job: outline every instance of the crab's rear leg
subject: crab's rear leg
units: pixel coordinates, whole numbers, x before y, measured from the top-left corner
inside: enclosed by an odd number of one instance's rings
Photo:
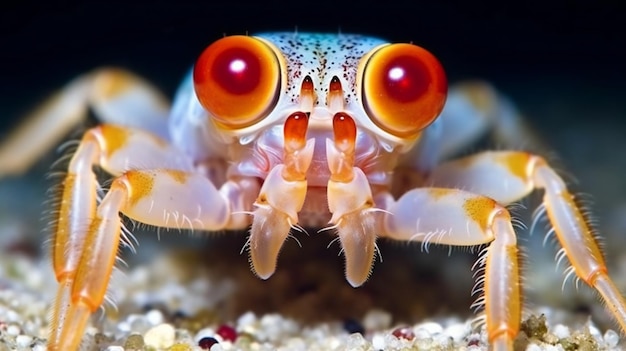
[[[138,127],[139,126],[165,138],[167,131],[167,118],[169,111],[169,104],[167,99],[147,82],[128,71],[114,68],[102,68],[76,78],[27,116],[19,126],[0,142],[0,176],[23,173],[41,156],[56,145],[87,116],[88,108],[91,108],[101,122]]]
[[[401,182],[394,182],[394,194],[399,194],[421,185],[425,176],[443,161],[461,153],[476,144],[481,138],[488,136],[496,144],[502,148],[518,149],[531,147],[536,151],[545,151],[549,149],[508,98],[488,83],[480,81],[464,81],[451,86],[446,101],[444,108],[440,115],[421,135],[416,146],[406,153],[400,156],[399,168],[394,171],[395,178],[404,177]]]
[[[235,211],[249,211],[252,201],[258,192],[259,184],[247,178],[227,181],[219,190],[203,175],[194,171],[190,161],[182,154],[163,140],[146,132],[109,125],[104,125],[87,131],[70,163],[64,183],[59,206],[58,219],[55,224],[52,251],[53,266],[59,286],[53,311],[48,344],[50,350],[73,350],[78,348],[89,317],[102,304],[115,261],[120,241],[123,237],[119,211],[140,222],[161,227],[215,230],[235,227],[244,228],[249,222],[246,215],[231,215]],[[98,165],[117,176],[99,205],[97,205],[97,182],[92,170],[92,165]]]

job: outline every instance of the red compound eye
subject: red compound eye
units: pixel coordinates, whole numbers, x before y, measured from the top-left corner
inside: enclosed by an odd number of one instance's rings
[[[447,93],[447,83],[444,71],[437,59],[431,54],[421,47],[409,44],[393,44],[382,47],[373,53],[365,65],[363,76],[363,98],[367,112],[374,123],[387,132],[400,137],[410,137],[416,135],[424,128],[434,121],[443,108]]]
[[[201,55],[195,65],[193,74],[195,90],[199,101],[218,123],[227,128],[235,129],[249,126],[257,122],[265,116],[269,110],[275,106],[280,88],[280,63],[273,49],[264,42],[256,38],[245,36],[231,36],[219,40],[209,46]]]

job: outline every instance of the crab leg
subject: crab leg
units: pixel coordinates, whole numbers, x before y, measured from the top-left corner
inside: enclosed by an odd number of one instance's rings
[[[534,189],[539,187],[545,191],[543,201],[550,221],[566,256],[572,265],[568,272],[573,272],[586,283],[598,291],[623,331],[626,331],[626,302],[608,275],[608,271],[600,248],[586,219],[575,202],[574,195],[568,191],[564,182],[543,158],[523,152],[487,152],[443,165],[432,174],[432,182],[440,186],[456,185],[492,197],[502,203],[508,203],[521,198]]]
[[[146,132],[109,125],[104,125],[87,131],[71,161],[63,185],[52,248],[53,264],[59,288],[53,310],[49,341],[49,350],[72,350],[78,348],[89,316],[102,304],[116,257],[120,239],[124,239],[118,212],[144,223],[161,227],[218,230],[235,226],[245,227],[250,221],[240,223],[236,216],[231,216],[232,211],[249,211],[250,198],[258,192],[258,183],[243,179],[227,181],[219,191],[203,174],[195,172],[187,159],[162,140]],[[111,188],[97,206],[97,182],[92,170],[92,165],[99,165],[113,174],[122,174],[113,181]],[[141,158],[140,165],[131,164],[128,156],[138,154]]]
[[[135,75],[125,70],[110,68],[103,68],[79,77],[69,83],[59,92],[55,94],[29,115],[24,118],[24,122],[12,133],[0,143],[0,176],[22,173],[47,151],[51,149],[78,124],[87,117],[88,107],[92,108],[100,121],[129,126],[139,126],[163,137],[167,135],[167,119],[169,108],[167,99],[149,84]]]
[[[608,271],[601,251],[584,216],[580,212],[574,200],[574,196],[568,192],[562,179],[550,168],[544,162],[540,162],[534,173],[535,183],[545,189],[544,200],[549,218],[555,229],[556,235],[572,265],[574,271],[579,278],[599,292],[607,306],[621,327],[622,331],[626,331],[626,304],[622,295],[608,275]]]
[[[573,272],[586,283],[598,291],[609,309],[623,330],[626,331],[626,302],[608,275],[608,272],[604,258],[587,220],[574,201],[574,196],[570,193],[562,180],[543,158],[523,152],[486,152],[442,165],[432,175],[432,183],[441,186],[449,186],[453,184],[491,197],[502,203],[508,203],[523,197],[536,188],[544,189],[543,200],[548,216],[565,254],[572,265],[567,272]]]
[[[520,280],[516,237],[508,211],[490,198],[455,189],[437,188],[413,189],[396,201],[390,201],[387,208],[388,214],[384,214],[383,236],[398,240],[423,242],[423,247],[433,244],[442,244],[458,246],[471,246],[490,243],[486,253],[479,259],[479,264],[485,267],[484,293],[487,333],[494,350],[512,350],[513,342],[519,330],[521,315],[521,303]]]
[[[407,181],[411,178],[405,178],[400,182],[395,182],[394,186],[400,189],[394,190],[395,194],[403,193],[421,185],[423,178],[419,176],[427,174],[448,158],[471,147],[483,137],[487,135],[502,147],[515,149],[531,147],[536,151],[549,149],[526,122],[512,102],[487,82],[479,81],[464,81],[450,87],[444,108],[440,115],[422,134],[416,146],[406,153],[400,156],[400,167],[393,171],[397,175],[405,175],[405,166],[416,173],[412,171],[413,181]]]

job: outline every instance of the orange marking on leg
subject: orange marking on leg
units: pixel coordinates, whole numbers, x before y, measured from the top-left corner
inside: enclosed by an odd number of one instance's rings
[[[153,190],[154,184],[154,179],[153,175],[144,171],[128,171],[124,176],[128,185],[128,196],[130,205],[132,206],[136,205],[138,201],[150,194]]]
[[[103,139],[100,145],[103,153],[108,157],[109,157],[117,151],[125,146],[128,140],[130,134],[129,130],[119,126],[107,124],[99,125],[98,129]]]
[[[467,199],[463,205],[464,210],[469,218],[478,223],[481,228],[486,231],[489,225],[489,220],[493,211],[497,204],[494,200],[486,197],[475,197]]]
[[[563,191],[558,195],[568,208],[573,209],[572,213],[574,216],[576,225],[580,228],[580,232],[582,236],[579,240],[579,245],[583,245],[590,254],[595,267],[606,270],[606,264],[601,249],[593,235],[587,220],[579,210],[572,194],[567,191]],[[569,260],[578,272],[585,272],[582,278],[589,284],[593,286],[593,282],[596,278],[597,269],[591,269],[584,266],[579,266],[578,261],[574,260]],[[555,231],[557,236],[562,243],[568,241],[566,237],[568,233],[563,232],[563,228],[556,226]],[[548,213],[551,223],[559,223],[552,214],[549,207]],[[568,256],[572,255],[568,246],[564,245],[566,251]],[[589,264],[589,260],[585,260],[585,264]]]
[[[429,194],[433,197],[434,200],[437,200],[448,195],[453,192],[456,192],[456,189],[438,188],[430,188],[432,189],[428,189]]]
[[[109,70],[106,74],[102,74],[98,76],[97,83],[97,88],[104,98],[110,99],[115,98],[121,95],[126,91],[133,85],[133,81],[132,77],[128,74],[121,70]]]
[[[493,330],[489,330],[488,333],[488,337],[490,341],[492,341],[502,336],[506,336],[508,340],[513,340],[517,336],[518,332],[519,331],[514,328],[509,327],[506,325],[501,325],[503,326],[498,326],[498,328]]]
[[[494,91],[491,86],[485,83],[479,81],[467,82],[456,87],[463,92],[470,102],[475,107],[482,112],[487,113],[493,110],[496,99]]]
[[[528,165],[530,161],[531,156],[529,153],[521,152],[507,152],[496,156],[495,161],[501,164],[509,170],[512,174],[520,179],[525,182],[529,180],[529,175],[527,171]]]
[[[605,277],[608,276],[608,270],[605,266],[601,266],[596,269],[590,273],[587,277],[584,278],[584,281],[588,284],[593,287],[596,285],[596,280],[601,277]]]
[[[56,275],[57,281],[62,281],[63,276],[69,273],[65,257],[66,255],[66,244],[69,238],[69,222],[70,218],[69,218],[73,186],[75,182],[76,175],[68,172],[63,183],[63,191],[60,203],[58,220],[55,221],[52,233],[54,233],[53,238],[52,253],[53,265]]]
[[[165,170],[166,175],[167,174],[174,179],[177,183],[181,184],[185,184],[186,183],[188,178],[188,174],[186,172],[177,170],[173,170],[169,169],[171,170]]]

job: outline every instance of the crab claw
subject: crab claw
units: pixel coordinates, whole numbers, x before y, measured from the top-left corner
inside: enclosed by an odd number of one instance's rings
[[[359,168],[352,168],[352,180],[348,182],[342,182],[328,181],[328,198],[329,208],[333,215],[330,222],[336,230],[341,243],[346,262],[345,273],[347,281],[354,287],[362,285],[369,277],[376,253],[376,237],[377,226],[373,198],[365,175]]]
[[[306,180],[287,180],[284,176],[286,165],[278,165],[272,169],[265,180],[255,203],[254,219],[251,228],[249,240],[250,258],[253,271],[262,279],[267,279],[274,273],[279,252],[290,231],[291,227],[298,223],[298,213],[302,208],[306,196],[307,184]],[[307,145],[311,150],[313,147],[313,139]]]
[[[298,223],[298,213],[302,208],[306,195],[307,188],[306,173],[311,163],[313,155],[315,139],[305,140],[308,126],[308,114],[299,111],[291,114],[286,120],[284,130],[284,164],[275,166],[268,174],[263,184],[258,197],[254,204],[256,208],[249,238],[250,259],[253,271],[262,279],[267,279],[275,272],[278,254],[292,227]]]
[[[376,234],[371,228],[375,227],[374,218],[372,212],[364,211],[357,211],[344,217],[337,230],[344,254],[345,260],[345,273],[346,279],[352,287],[359,287],[369,278],[373,265],[376,252]]]
[[[288,236],[291,226],[289,217],[283,213],[274,209],[268,205],[257,205],[258,207],[254,214],[254,218],[249,239],[250,257],[252,268],[255,274],[262,279],[267,279],[274,273],[276,268],[278,255],[283,244]]]

